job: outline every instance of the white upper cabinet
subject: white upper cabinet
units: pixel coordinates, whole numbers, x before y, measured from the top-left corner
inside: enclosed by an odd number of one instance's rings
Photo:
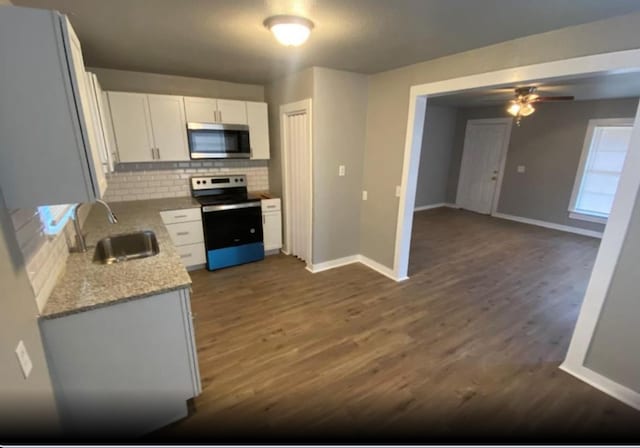
[[[219,120],[220,123],[229,124],[247,124],[247,116],[246,103],[243,101],[217,99],[217,101]]]
[[[211,123],[215,123],[219,122],[218,117],[217,100],[209,98],[189,97],[185,97],[184,100],[185,113],[187,122]]]
[[[183,97],[170,95],[157,95],[122,92],[109,92],[108,95],[116,143],[120,162],[177,161],[189,160],[189,154],[187,142],[185,113]]]
[[[172,161],[189,160],[189,155],[186,130],[186,123],[183,97],[179,96],[165,95],[148,95],[148,102],[150,114],[152,133],[155,145],[157,160]]]
[[[256,102],[246,102],[247,120],[249,126],[251,153],[251,159],[256,160],[266,160],[270,158],[269,132],[268,127],[268,109],[266,103]]]
[[[187,122],[211,123],[238,124],[247,124],[247,116],[246,103],[243,101],[218,99],[195,97],[184,97],[185,107],[185,113]]]
[[[0,5],[0,52],[2,59],[0,98],[0,186],[8,208],[26,208],[38,206],[94,201],[101,197],[106,187],[106,181],[101,163],[92,111],[91,97],[83,62],[80,44],[66,17],[52,11]]]
[[[92,95],[94,124],[95,126],[101,162],[105,173],[113,172],[114,168],[114,163],[112,153],[112,143],[108,134],[112,132],[110,129],[111,125],[108,115],[109,113],[105,106],[102,89],[95,74],[87,72],[87,82],[90,87]]]
[[[147,98],[146,94],[122,92],[108,92],[109,105],[111,110],[113,128],[120,162],[139,162],[155,160],[155,149],[151,132],[151,125]]]

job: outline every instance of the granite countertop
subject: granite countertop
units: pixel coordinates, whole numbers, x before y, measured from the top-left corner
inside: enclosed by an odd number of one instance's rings
[[[64,274],[58,281],[40,317],[47,319],[54,318],[110,305],[117,302],[145,297],[191,286],[191,280],[173,244],[160,216],[160,211],[201,207],[192,197],[185,197],[109,203],[119,220],[118,224],[109,224],[104,208],[98,205],[93,206],[83,228],[88,248],[87,253],[73,253],[69,255]],[[146,258],[105,265],[92,262],[96,243],[101,239],[109,235],[133,232],[140,230],[152,230],[156,235],[160,250],[157,255]]]

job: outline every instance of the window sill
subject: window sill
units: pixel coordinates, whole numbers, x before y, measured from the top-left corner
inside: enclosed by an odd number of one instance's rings
[[[595,215],[586,214],[573,211],[569,211],[569,218],[574,219],[585,221],[603,224],[607,224],[607,218]]]

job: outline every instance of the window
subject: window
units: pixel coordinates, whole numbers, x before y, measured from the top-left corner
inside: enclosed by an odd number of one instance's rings
[[[569,209],[570,217],[589,221],[605,223],[610,213],[629,145],[633,123],[633,119],[598,119],[589,121],[587,132]]]
[[[38,207],[38,211],[43,227],[44,234],[53,235],[58,234],[64,227],[73,213],[73,205],[65,204],[66,205],[44,206]]]

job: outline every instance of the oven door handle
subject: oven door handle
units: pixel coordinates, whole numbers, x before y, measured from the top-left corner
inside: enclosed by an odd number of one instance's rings
[[[221,211],[239,209],[257,207],[261,206],[261,201],[254,201],[252,202],[241,203],[235,204],[225,204],[217,205],[203,206],[202,209],[203,213],[218,211]]]

